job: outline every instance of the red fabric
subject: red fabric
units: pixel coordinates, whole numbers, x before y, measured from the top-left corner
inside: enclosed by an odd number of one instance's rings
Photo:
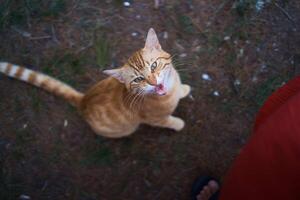
[[[231,168],[222,186],[220,199],[223,200],[273,200],[279,199],[290,200],[300,200],[300,77],[297,77],[281,88],[270,97],[257,115],[254,132],[248,143],[243,149]]]
[[[260,110],[256,118],[254,130],[256,130],[260,124],[262,124],[268,117],[285,103],[291,98],[297,94],[300,90],[300,76],[299,76],[290,81],[286,84],[280,88],[269,97]]]

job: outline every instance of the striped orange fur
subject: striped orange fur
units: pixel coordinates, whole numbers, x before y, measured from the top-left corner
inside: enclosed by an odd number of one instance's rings
[[[105,70],[104,73],[109,75],[110,77],[101,81],[92,87],[84,94],[57,80],[41,73],[35,72],[29,69],[8,63],[4,62],[0,62],[0,71],[8,76],[24,81],[36,86],[44,89],[51,93],[64,98],[73,105],[77,107],[79,111],[95,132],[100,135],[112,138],[118,138],[130,135],[134,132],[141,123],[173,129],[179,132],[184,126],[184,121],[181,119],[172,115],[180,99],[188,95],[190,91],[190,86],[182,84],[179,76],[172,64],[171,56],[163,50],[153,29],[149,29],[144,48],[134,53],[123,66],[117,69]]]
[[[83,94],[79,92],[67,85],[55,79],[41,73],[33,71],[29,69],[16,65],[4,62],[0,62],[0,71],[10,77],[18,79],[22,81],[27,82],[38,87],[40,87],[51,93],[64,98],[72,104],[76,106],[78,106],[81,101]]]

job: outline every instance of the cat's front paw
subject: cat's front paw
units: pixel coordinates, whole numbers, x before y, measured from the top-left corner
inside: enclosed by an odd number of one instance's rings
[[[185,84],[184,83],[181,87],[182,89],[182,93],[181,98],[185,98],[184,97],[188,96],[191,91],[191,87],[189,85]]]
[[[176,131],[180,131],[184,128],[185,124],[185,122],[181,119],[179,118],[175,118],[173,122],[173,127],[172,128]]]

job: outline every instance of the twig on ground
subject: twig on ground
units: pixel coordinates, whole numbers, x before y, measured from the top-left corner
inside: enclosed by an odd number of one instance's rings
[[[189,99],[192,99],[190,100],[195,101],[195,99],[192,94],[190,94],[188,95]]]
[[[11,28],[22,36],[29,39],[30,40],[35,40],[48,39],[52,37],[48,35],[42,36],[32,37],[31,33],[30,33],[26,31],[21,30],[15,27],[13,27]]]
[[[57,43],[58,44],[60,44],[59,40],[57,39],[56,32],[53,24],[51,27],[51,29],[53,41]]]
[[[75,53],[76,54],[78,54],[87,49],[93,46],[94,44],[93,40],[92,42],[91,40],[87,46],[84,46],[78,49]]]
[[[48,184],[48,180],[47,182],[46,180],[41,190],[42,191],[43,191],[47,188]]]
[[[31,23],[30,20],[31,22],[30,18],[30,14],[27,8],[26,10],[26,18],[27,26],[30,27],[31,27]]]
[[[70,10],[63,16],[68,16],[72,14],[74,10],[75,10],[79,7],[78,6],[80,0],[74,0],[72,4],[73,4],[72,8],[68,9]]]
[[[32,37],[28,38],[31,40],[35,40],[48,39],[52,37],[47,35],[46,36],[42,36]]]
[[[283,8],[277,3],[274,3],[275,6],[280,9],[287,18],[294,24],[296,22],[294,20],[287,11]]]
[[[190,16],[191,21],[194,26],[198,31],[199,33],[204,35],[206,38],[206,34],[205,36],[203,29],[200,27],[199,23],[198,25],[194,18],[191,18]]]
[[[224,0],[216,9],[211,18],[210,17],[210,21],[214,21],[217,17],[217,16],[219,13],[225,6],[228,2],[231,2],[228,0]]]
[[[18,33],[22,36],[26,38],[31,38],[31,33],[21,30],[13,26],[12,29]]]

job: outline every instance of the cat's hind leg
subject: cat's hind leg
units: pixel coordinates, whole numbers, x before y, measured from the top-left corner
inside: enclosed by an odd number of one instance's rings
[[[184,97],[188,96],[191,90],[191,87],[190,86],[186,84],[182,84],[180,90],[181,88],[180,92],[181,90],[180,98],[184,98]]]
[[[155,120],[155,122],[149,122],[147,123],[153,126],[156,126],[165,128],[169,128],[174,130],[177,131],[181,131],[184,127],[185,123],[181,118],[175,117],[171,115],[161,119]]]

